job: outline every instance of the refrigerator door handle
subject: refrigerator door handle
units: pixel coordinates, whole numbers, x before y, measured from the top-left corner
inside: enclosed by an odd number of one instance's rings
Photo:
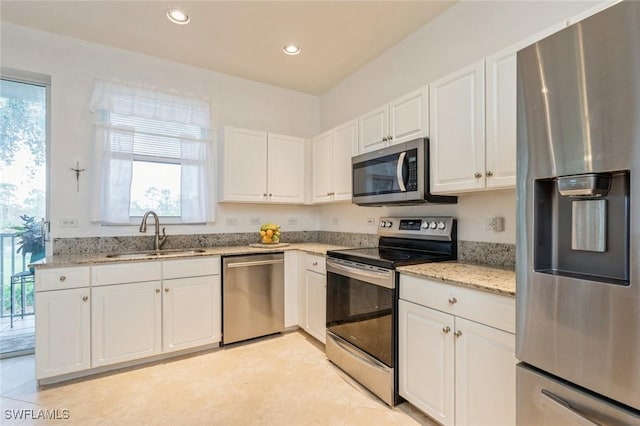
[[[542,389],[541,392],[540,401],[542,405],[554,411],[568,420],[572,425],[581,426],[603,426],[600,424],[590,419],[585,415],[574,408],[566,401],[546,389]]]

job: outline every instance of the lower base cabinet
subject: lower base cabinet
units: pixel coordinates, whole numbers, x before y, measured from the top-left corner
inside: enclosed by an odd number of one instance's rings
[[[301,257],[298,290],[298,325],[309,334],[324,344],[326,343],[326,257],[307,253],[303,253]]]
[[[96,287],[92,288],[92,366],[95,367],[133,360],[144,357],[156,355],[161,352],[162,332],[161,322],[162,284],[159,280],[149,282],[133,283]]]
[[[35,309],[37,313],[35,317],[36,337],[36,378],[42,378],[52,377],[88,369],[91,363],[90,318],[90,287],[72,289],[36,292]]]
[[[503,310],[511,315],[511,307],[515,308],[513,298],[465,289],[449,291],[450,285],[419,280],[415,278],[405,279],[401,276],[400,284],[399,317],[399,394],[416,407],[445,426],[462,426],[469,425],[488,426],[515,425],[515,375],[517,360],[515,356],[515,334],[461,316],[484,318],[484,311],[492,315]],[[510,330],[515,319],[503,316],[505,328]],[[406,299],[407,295],[416,296],[418,304]],[[425,305],[430,303],[440,306],[442,311]],[[440,294],[445,302],[438,305]],[[492,323],[501,323],[492,319]]]

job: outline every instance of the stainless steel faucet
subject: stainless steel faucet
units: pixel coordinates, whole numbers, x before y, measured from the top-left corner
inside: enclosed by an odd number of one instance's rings
[[[162,246],[166,240],[165,227],[162,228],[162,237],[160,237],[160,229],[159,218],[157,214],[153,211],[147,211],[143,216],[141,226],[140,224],[139,232],[146,233],[147,227],[147,219],[149,215],[153,216],[155,223],[155,231],[154,246],[154,250],[160,250]]]

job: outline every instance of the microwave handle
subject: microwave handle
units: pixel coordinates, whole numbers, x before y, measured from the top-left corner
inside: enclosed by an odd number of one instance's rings
[[[398,160],[396,169],[398,185],[401,192],[406,192],[406,187],[404,181],[403,170],[404,162],[406,155],[406,151],[399,154]]]

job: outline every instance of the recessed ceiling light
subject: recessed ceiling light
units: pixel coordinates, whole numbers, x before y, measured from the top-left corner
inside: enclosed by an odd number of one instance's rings
[[[174,8],[167,10],[167,16],[170,21],[175,23],[183,25],[189,23],[190,19],[190,18],[186,13],[181,10]]]
[[[297,46],[292,44],[291,44],[284,46],[283,51],[285,54],[290,55],[298,55],[300,52],[300,47]]]

